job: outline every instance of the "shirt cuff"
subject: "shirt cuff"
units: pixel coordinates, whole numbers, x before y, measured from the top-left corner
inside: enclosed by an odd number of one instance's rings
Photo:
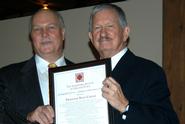
[[[122,114],[122,119],[125,120],[126,120],[126,113],[129,109],[129,105],[127,105],[124,112]]]

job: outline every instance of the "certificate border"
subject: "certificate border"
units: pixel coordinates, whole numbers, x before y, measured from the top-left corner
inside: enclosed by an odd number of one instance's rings
[[[54,84],[54,73],[67,71],[69,70],[73,70],[83,68],[91,67],[101,65],[105,65],[106,71],[106,77],[109,77],[111,74],[111,60],[109,57],[108,59],[104,59],[100,60],[91,61],[75,64],[70,65],[68,66],[64,66],[53,68],[49,68],[49,90],[50,104],[54,109],[55,111],[55,97],[54,93],[55,89]],[[112,112],[113,112],[111,109],[110,105],[108,103],[108,112],[109,120],[109,124],[113,124],[113,116]],[[54,121],[55,123],[55,120]]]

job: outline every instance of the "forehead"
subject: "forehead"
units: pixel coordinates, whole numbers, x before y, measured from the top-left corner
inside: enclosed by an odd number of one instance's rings
[[[117,13],[114,9],[108,8],[106,8],[97,12],[96,13],[93,18],[93,22],[94,20],[95,22],[101,20],[108,20],[106,21],[110,20],[108,21],[113,20],[114,20],[114,21],[119,19],[119,17]]]
[[[54,23],[59,22],[59,20],[55,14],[51,11],[47,10],[42,10],[38,12],[33,16],[32,23],[32,24],[39,23],[46,23],[46,22],[50,23]]]

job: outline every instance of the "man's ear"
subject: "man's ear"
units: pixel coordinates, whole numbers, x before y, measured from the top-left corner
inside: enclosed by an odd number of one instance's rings
[[[88,33],[90,41],[92,42],[92,33],[90,32]]]
[[[62,29],[61,31],[63,38],[64,41],[65,39],[65,29]]]
[[[123,33],[125,34],[123,34],[124,38],[123,40],[126,41],[128,39],[130,32],[130,27],[128,26],[127,25],[124,29]]]

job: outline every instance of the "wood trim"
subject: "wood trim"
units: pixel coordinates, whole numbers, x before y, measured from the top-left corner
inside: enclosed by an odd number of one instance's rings
[[[180,124],[185,124],[185,0],[163,0],[163,66],[166,72],[169,88],[171,92],[171,97],[172,103],[176,112],[177,112],[180,122]]]

